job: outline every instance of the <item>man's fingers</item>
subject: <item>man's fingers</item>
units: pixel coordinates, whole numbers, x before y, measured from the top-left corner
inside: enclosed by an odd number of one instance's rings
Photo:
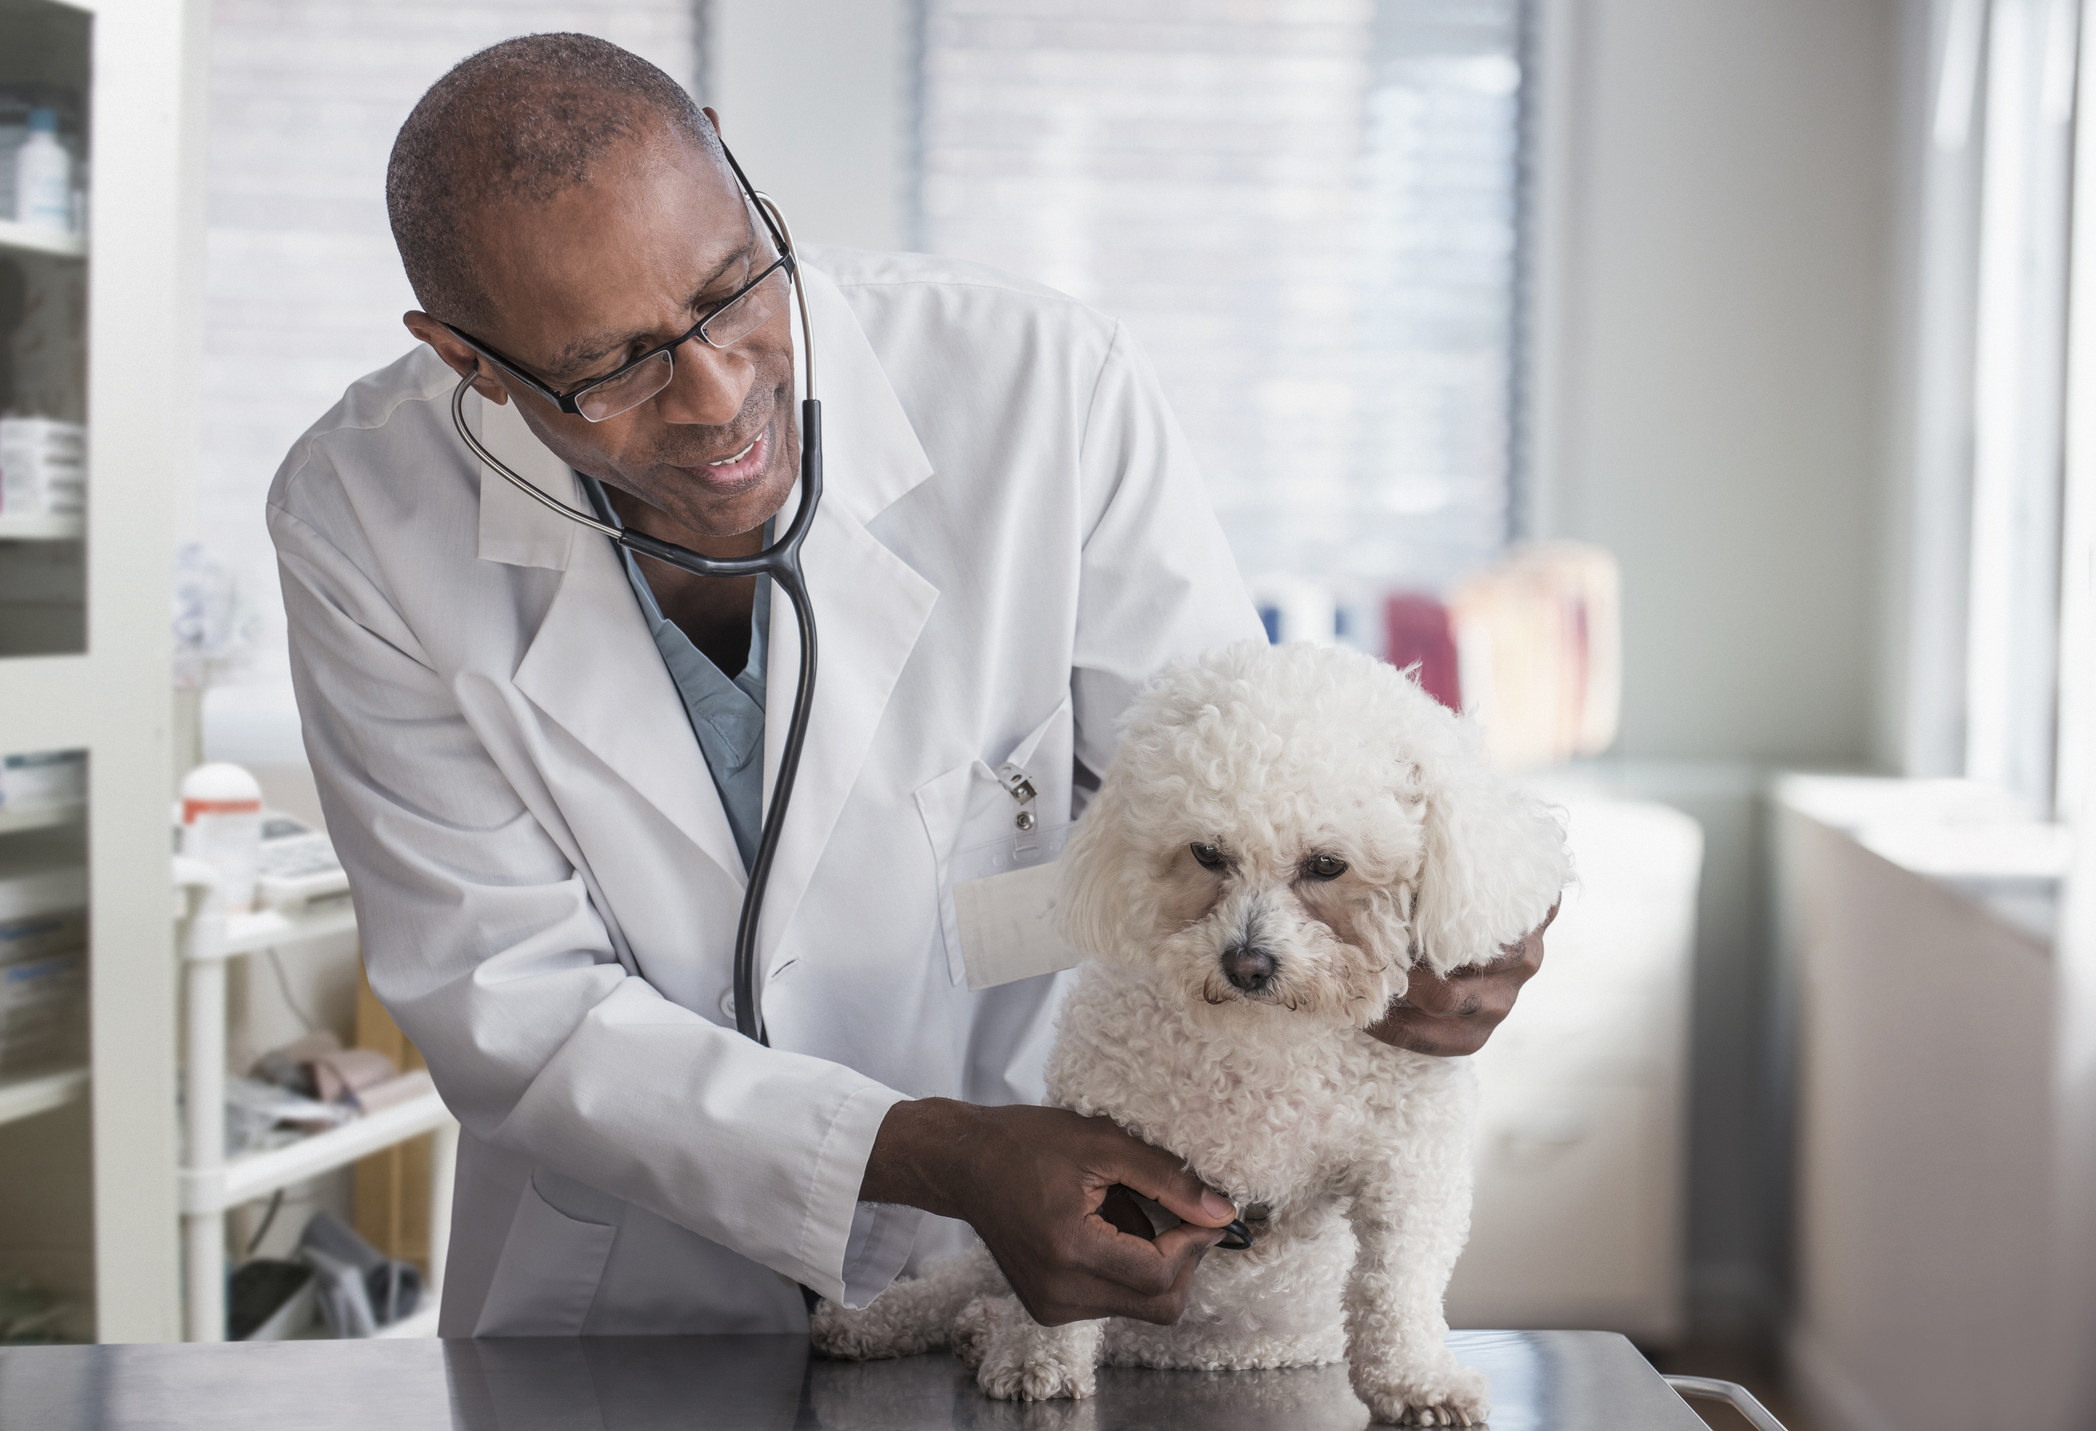
[[[1152,1243],[1167,1262],[1178,1263],[1183,1261],[1196,1262],[1209,1249],[1219,1244],[1227,1234],[1225,1229],[1204,1228],[1190,1223],[1184,1223],[1159,1235]]]
[[[1151,1241],[1120,1233],[1104,1232],[1082,1249],[1077,1259],[1085,1285],[1072,1289],[1079,1304],[1105,1309],[1090,1315],[1116,1315],[1163,1323],[1176,1320],[1194,1271],[1207,1250],[1222,1238],[1222,1231],[1183,1223]]]
[[[1099,1216],[1118,1231],[1148,1240],[1154,1237],[1154,1229],[1147,1214],[1126,1187],[1117,1185],[1109,1188],[1097,1211]]]
[[[1219,1229],[1238,1217],[1237,1209],[1227,1198],[1204,1184],[1174,1156],[1115,1130],[1124,1145],[1098,1168],[1110,1181],[1124,1185],[1160,1204],[1185,1221]]]

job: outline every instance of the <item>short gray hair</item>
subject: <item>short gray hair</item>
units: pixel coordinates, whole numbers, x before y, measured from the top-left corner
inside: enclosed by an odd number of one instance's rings
[[[604,39],[577,33],[545,33],[506,40],[465,58],[429,88],[406,119],[391,151],[385,188],[390,223],[407,277],[420,305],[434,317],[466,327],[486,324],[493,307],[466,251],[472,215],[493,203],[543,203],[589,180],[595,163],[608,151],[667,129],[720,160],[720,138],[687,92],[661,68]]]

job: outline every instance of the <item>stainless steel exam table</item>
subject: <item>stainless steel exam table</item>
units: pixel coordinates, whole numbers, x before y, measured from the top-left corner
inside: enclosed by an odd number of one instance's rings
[[[787,1335],[485,1340],[398,1340],[0,1348],[0,1431],[548,1431],[960,1431],[1096,1431],[1183,1427],[1225,1431],[1360,1431],[1369,1421],[1340,1367],[1261,1372],[1199,1373],[1107,1369],[1096,1398],[1082,1402],[1006,1403],[983,1398],[960,1363],[941,1355],[859,1364],[811,1358],[804,1339]],[[1623,1337],[1597,1332],[1466,1332],[1451,1338],[1462,1359],[1487,1371],[1493,1387],[1492,1431],[1701,1431],[1703,1423]],[[1684,1385],[1689,1394],[1724,1394],[1725,1382]]]

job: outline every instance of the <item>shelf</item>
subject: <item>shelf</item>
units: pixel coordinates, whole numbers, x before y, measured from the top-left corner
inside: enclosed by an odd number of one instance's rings
[[[355,1119],[336,1128],[276,1149],[237,1157],[214,1169],[181,1171],[181,1210],[186,1213],[215,1213],[267,1195],[283,1187],[344,1166],[377,1151],[443,1126],[451,1119],[439,1095],[433,1091],[402,1103]]]
[[[11,220],[0,220],[0,249],[37,253],[67,258],[86,258],[87,242],[84,236],[54,232],[50,230],[21,224]]]
[[[62,1107],[82,1097],[88,1085],[90,1072],[84,1066],[34,1074],[0,1077],[0,1125]]]
[[[0,541],[69,541],[82,539],[85,534],[85,516],[79,513],[41,514],[0,514]]]
[[[428,1305],[400,1321],[380,1328],[373,1335],[374,1339],[431,1338],[438,1336],[437,1327],[440,1308],[440,1298],[431,1295]]]
[[[355,932],[357,926],[353,907],[346,895],[311,905],[292,915],[269,909],[227,918],[224,937],[215,950],[201,957],[234,958],[284,945]]]
[[[0,807],[0,835],[4,835],[77,823],[85,812],[85,802],[71,801],[14,808]]]

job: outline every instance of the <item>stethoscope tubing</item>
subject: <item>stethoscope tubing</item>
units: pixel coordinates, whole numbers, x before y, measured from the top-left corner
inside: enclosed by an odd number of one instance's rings
[[[806,397],[800,404],[801,445],[798,504],[785,532],[762,551],[746,557],[716,558],[596,519],[537,487],[491,452],[466,423],[462,403],[479,372],[467,372],[455,389],[450,403],[454,429],[474,456],[520,491],[561,516],[606,536],[624,548],[695,575],[722,578],[768,577],[787,597],[795,616],[799,653],[796,687],[785,740],[738,918],[733,971],[734,1011],[738,1033],[768,1046],[760,1009],[756,973],[756,947],[763,906],[810,725],[817,668],[817,631],[799,556],[824,489],[821,405],[815,394],[815,361],[806,298],[795,257],[793,284],[801,322]],[[779,225],[791,254],[793,245],[783,217],[765,195],[757,194]]]

